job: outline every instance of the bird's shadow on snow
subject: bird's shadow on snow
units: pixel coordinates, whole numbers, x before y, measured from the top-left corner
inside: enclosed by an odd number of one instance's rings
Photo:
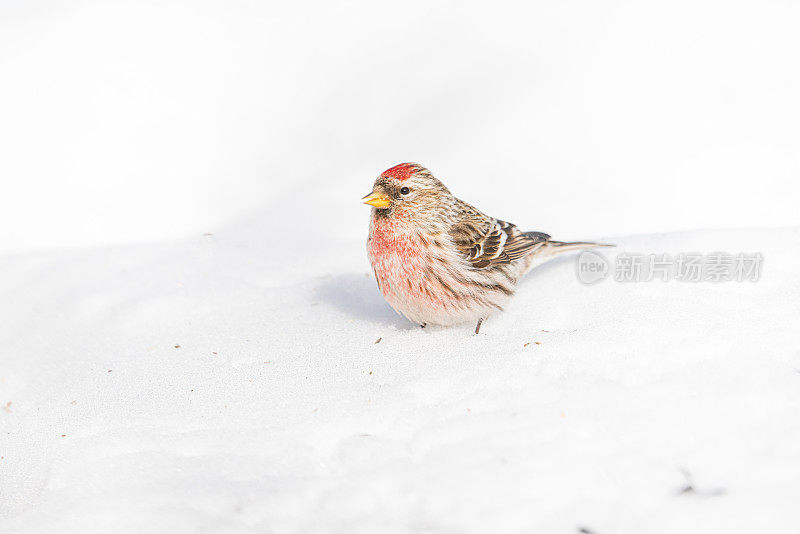
[[[409,329],[414,325],[394,312],[381,296],[377,288],[374,278],[367,274],[342,274],[322,278],[315,288],[315,296],[320,301],[344,312],[354,318],[384,325],[392,325],[400,329]]]

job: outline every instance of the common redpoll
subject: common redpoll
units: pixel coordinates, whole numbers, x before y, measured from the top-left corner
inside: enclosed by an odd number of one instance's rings
[[[585,242],[568,243],[551,240],[549,235],[539,232],[522,232],[513,224],[487,216],[469,204],[453,196],[446,186],[421,165],[413,163],[403,163],[386,170],[376,179],[372,192],[361,200],[372,206],[367,251],[380,291],[391,306],[410,320],[424,326],[428,324],[449,325],[477,321],[475,332],[479,332],[483,320],[503,307],[513,294],[518,282],[530,269],[557,254],[604,245]]]

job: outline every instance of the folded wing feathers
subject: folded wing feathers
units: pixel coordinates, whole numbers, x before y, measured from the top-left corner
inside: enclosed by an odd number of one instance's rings
[[[522,258],[534,250],[539,248],[549,239],[549,235],[539,232],[522,232],[513,224],[502,221],[497,222],[503,227],[503,231],[508,235],[505,248],[505,253],[511,261]]]
[[[473,268],[480,269],[508,264],[527,255],[544,244],[550,236],[540,232],[522,232],[513,224],[486,216],[473,208],[465,210],[467,215],[451,229],[450,234],[459,250],[466,255]]]

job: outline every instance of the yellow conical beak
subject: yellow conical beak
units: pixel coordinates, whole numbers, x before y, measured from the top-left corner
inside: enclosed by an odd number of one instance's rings
[[[385,208],[390,204],[390,200],[387,196],[376,193],[371,193],[363,198],[362,197],[362,201],[366,204],[379,208]]]

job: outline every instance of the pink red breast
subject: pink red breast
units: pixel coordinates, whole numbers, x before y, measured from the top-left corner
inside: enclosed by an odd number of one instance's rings
[[[368,255],[376,276],[381,292],[395,308],[399,298],[423,301],[433,306],[435,300],[428,287],[430,281],[426,280],[427,251],[428,245],[414,233],[403,231],[403,221],[388,219],[377,219],[373,221],[371,238],[368,245]]]

